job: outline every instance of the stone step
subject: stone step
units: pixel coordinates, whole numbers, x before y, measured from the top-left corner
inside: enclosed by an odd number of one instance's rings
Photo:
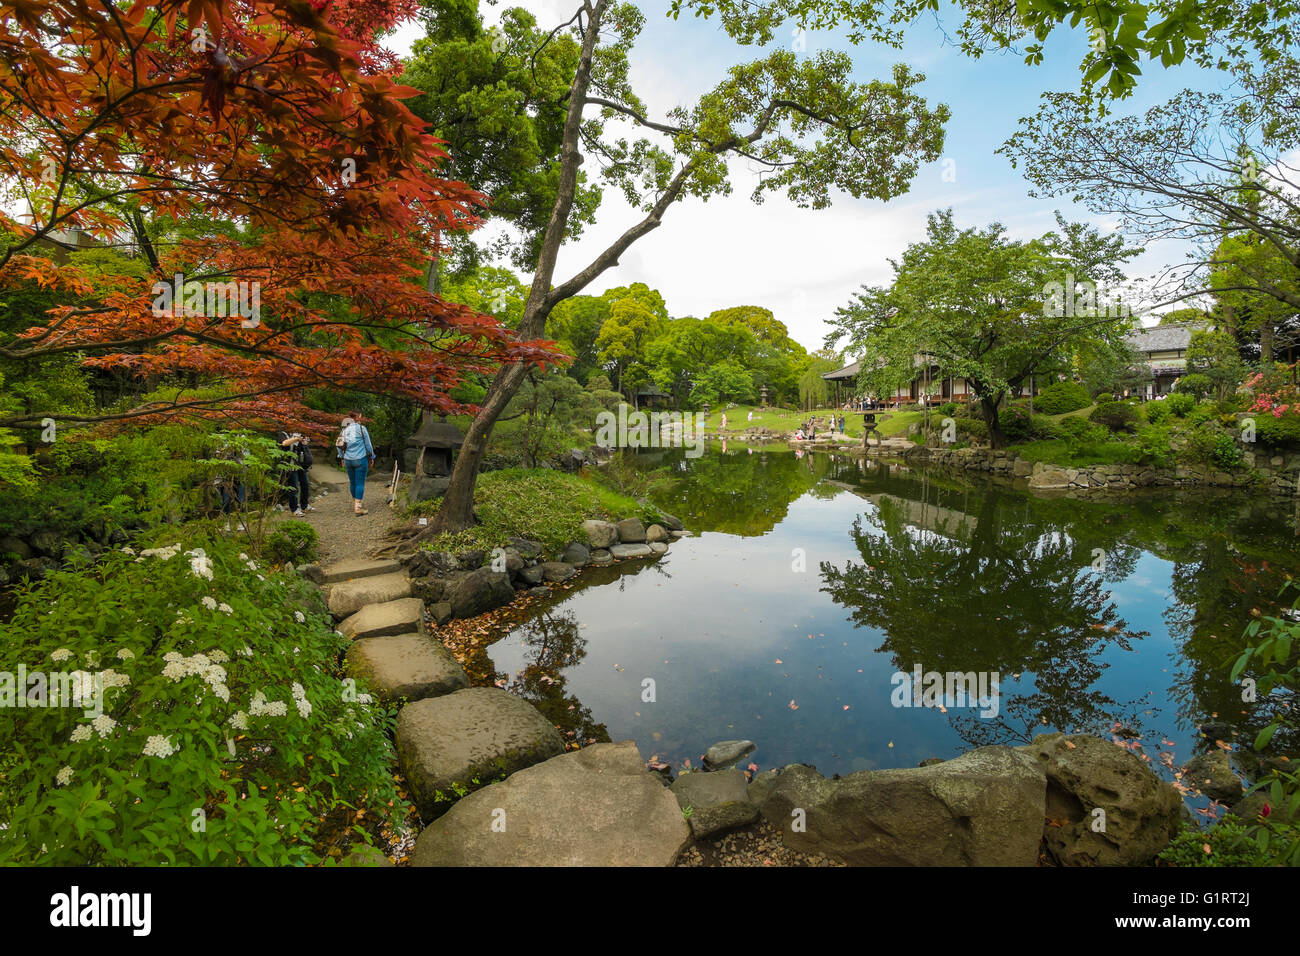
[[[412,633],[427,633],[424,617],[424,602],[418,598],[404,598],[383,603],[367,605],[342,621],[338,629],[345,636],[354,640],[370,637],[379,637]]]
[[[385,603],[412,596],[410,578],[403,572],[356,578],[335,584],[328,588],[327,605],[336,619],[347,617],[368,605]]]
[[[397,754],[417,808],[425,821],[432,821],[452,806],[459,794],[489,785],[516,771],[564,753],[564,743],[555,727],[529,702],[496,688],[481,687],[460,690],[445,696],[427,698],[404,706],[398,714],[395,736]]]
[[[589,746],[526,768],[461,800],[420,834],[411,857],[411,866],[671,866],[691,838],[677,798],[646,767],[633,741]]]
[[[355,641],[346,652],[345,670],[351,676],[365,680],[370,690],[385,704],[398,703],[404,698],[409,701],[445,695],[469,686],[465,673],[450,651],[434,639],[419,633],[411,633],[393,636],[366,638]]]
[[[403,568],[398,561],[389,559],[354,558],[335,563],[323,568],[322,584],[335,584],[343,581],[400,572]]]

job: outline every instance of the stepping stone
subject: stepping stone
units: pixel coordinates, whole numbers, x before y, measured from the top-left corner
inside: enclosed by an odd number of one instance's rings
[[[612,546],[609,550],[613,558],[622,560],[623,559],[648,557],[655,553],[649,545],[642,543],[634,544],[620,544]]]
[[[397,718],[395,737],[398,758],[408,782],[413,799],[423,819],[430,821],[443,814],[466,790],[476,790],[502,779],[510,774],[564,752],[564,744],[556,728],[530,703],[495,687],[459,690],[446,696],[428,698],[403,706]]]
[[[396,573],[403,570],[401,564],[395,560],[387,559],[353,558],[334,563],[323,569],[323,584],[334,584],[347,580]]]
[[[419,835],[411,859],[413,866],[671,866],[690,839],[690,829],[672,792],[648,771],[632,740],[618,743],[592,745],[521,770],[504,780],[465,797]]]
[[[368,605],[385,603],[412,596],[411,583],[404,571],[357,578],[332,585],[329,589],[327,602],[329,609],[336,619],[344,618]]]
[[[404,598],[379,604],[372,604],[362,608],[341,622],[338,629],[345,636],[354,640],[362,638],[404,634],[414,632],[425,633],[424,602],[418,598]]]
[[[435,640],[418,632],[393,636],[366,638],[355,641],[347,651],[345,665],[347,674],[364,680],[372,692],[385,704],[397,703],[404,698],[411,701],[443,695],[468,687],[467,677],[451,652]]]

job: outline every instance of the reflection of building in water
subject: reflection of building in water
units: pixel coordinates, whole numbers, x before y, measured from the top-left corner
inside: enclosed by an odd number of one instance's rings
[[[883,511],[888,510],[902,519],[908,525],[953,539],[969,542],[973,536],[978,521],[975,517],[966,513],[919,500],[903,498],[883,493],[862,495]]]

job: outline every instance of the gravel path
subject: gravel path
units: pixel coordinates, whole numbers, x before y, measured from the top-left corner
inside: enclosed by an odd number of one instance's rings
[[[363,516],[355,515],[345,476],[337,469],[317,465],[311,471],[312,504],[316,510],[306,513],[304,520],[315,528],[319,536],[319,563],[323,566],[345,559],[367,556],[371,549],[383,543],[391,526],[399,522],[398,514],[387,505],[387,479],[373,477],[367,482],[364,505],[369,513]],[[288,511],[275,513],[275,520],[291,519],[292,515]]]

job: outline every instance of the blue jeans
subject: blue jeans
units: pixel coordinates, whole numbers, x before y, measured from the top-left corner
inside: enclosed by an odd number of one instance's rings
[[[246,494],[246,488],[242,482],[235,482],[233,496],[225,483],[219,485],[218,489],[222,503],[222,513],[227,515],[238,506],[238,510],[242,510]]]
[[[294,511],[306,508],[309,503],[309,483],[306,470],[299,468],[288,474],[283,483],[288,490],[289,510]]]
[[[354,500],[359,501],[363,500],[366,479],[369,467],[369,460],[364,458],[359,460],[343,459],[348,478],[351,495]]]

